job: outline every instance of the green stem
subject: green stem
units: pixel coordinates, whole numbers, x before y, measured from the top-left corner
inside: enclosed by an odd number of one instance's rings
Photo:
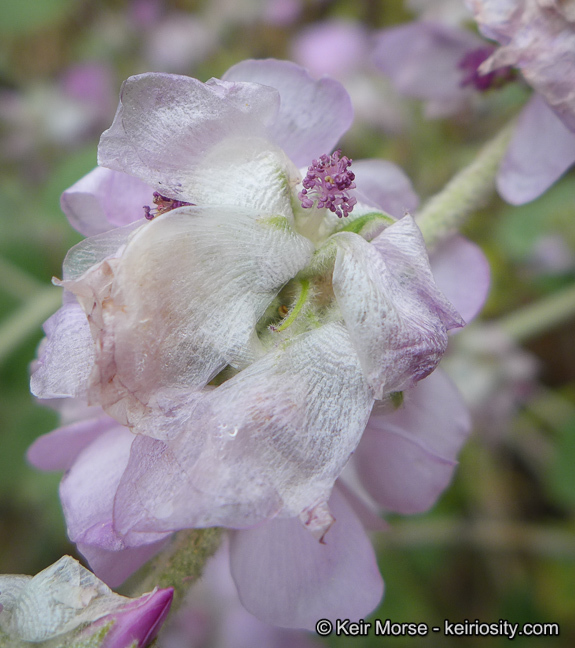
[[[533,338],[575,317],[575,284],[574,284],[536,302],[523,307],[500,319],[497,323],[515,342],[521,343]]]
[[[54,287],[46,287],[37,292],[19,308],[4,320],[0,326],[0,363],[11,353],[18,348],[29,336],[36,334],[41,324],[62,305],[62,291]]]
[[[181,531],[174,535],[170,545],[154,558],[145,568],[145,576],[131,596],[138,596],[157,587],[173,587],[175,591],[172,608],[173,612],[181,605],[189,588],[201,575],[207,561],[215,552],[221,543],[221,528],[209,528],[207,529],[194,529]]]
[[[378,538],[378,546],[386,549],[392,547],[403,549],[418,547],[471,547],[481,550],[501,552],[519,551],[541,556],[575,558],[575,544],[573,540],[573,533],[570,528],[558,526],[554,528],[538,525],[495,519],[481,518],[473,521],[450,519],[444,519],[413,521],[394,521],[387,531]]]
[[[489,200],[494,192],[496,175],[510,140],[514,126],[513,122],[506,126],[487,144],[483,147],[472,163],[454,176],[444,189],[430,199],[417,214],[416,219],[429,249],[433,249],[441,241],[459,230],[468,217]]]
[[[301,290],[297,300],[294,306],[289,313],[280,326],[276,327],[269,327],[275,332],[280,332],[288,328],[295,320],[305,304],[309,293],[310,283],[309,279],[302,279],[300,283],[301,285]]]

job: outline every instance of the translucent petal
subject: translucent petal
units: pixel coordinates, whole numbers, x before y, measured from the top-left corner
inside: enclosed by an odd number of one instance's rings
[[[97,167],[64,192],[61,198],[61,207],[73,227],[87,237],[102,233],[115,227],[122,227],[142,218],[144,206],[151,205],[153,194],[152,188],[133,176],[101,167]]]
[[[367,379],[376,399],[383,399],[389,392],[402,391],[430,373],[440,360],[447,346],[447,329],[462,325],[462,320],[434,283],[422,237],[412,218],[408,215],[385,229],[371,244],[353,233],[341,233],[334,236],[338,249],[333,275],[333,289]]]
[[[31,379],[31,390],[34,395],[43,399],[80,396],[85,395],[88,387],[88,380],[94,363],[95,353],[88,322],[82,309],[76,301],[69,301],[44,323],[45,338],[40,347],[38,360],[35,365]]]
[[[305,69],[291,62],[268,59],[242,61],[228,70],[222,78],[227,81],[250,81],[275,88],[279,91],[281,102],[278,115],[270,129],[271,135],[275,141],[298,167],[310,165],[313,159],[331,151],[341,137],[351,125],[353,118],[353,110],[350,99],[345,89],[338,81],[325,77],[315,81]]]
[[[201,186],[206,176],[197,177],[211,155],[221,160],[223,156],[215,152],[221,147],[228,151],[228,143],[237,140],[245,143],[252,139],[267,141],[267,126],[273,122],[279,106],[278,92],[271,88],[249,83],[236,83],[213,80],[205,84],[193,78],[168,74],[152,73],[130,77],[122,87],[120,104],[113,124],[102,136],[99,148],[99,165],[131,174],[153,187],[164,196],[197,204],[206,204],[200,199],[206,195]],[[260,147],[260,152],[274,148],[269,141],[267,146]],[[218,182],[225,186],[226,175],[219,177]],[[228,172],[233,171],[233,164],[228,167]]]
[[[168,418],[181,393],[187,398],[191,391],[200,389],[228,363],[237,367],[245,365],[261,352],[255,333],[255,325],[278,290],[306,264],[312,253],[311,243],[296,233],[285,218],[229,209],[184,207],[158,217],[139,230],[127,246],[121,258],[97,268],[77,282],[65,285],[78,294],[89,316],[98,346],[97,368],[99,373],[92,385],[91,398],[123,424],[135,425],[154,408],[158,408]]]
[[[181,430],[177,437],[165,443],[140,436],[134,443],[129,465],[118,493],[116,504],[116,524],[123,530],[172,530],[176,528],[214,525],[245,527],[275,515],[294,516],[327,500],[333,484],[359,441],[371,409],[372,400],[345,327],[334,323],[295,338],[274,352],[269,353],[186,409],[187,418],[180,416]]]

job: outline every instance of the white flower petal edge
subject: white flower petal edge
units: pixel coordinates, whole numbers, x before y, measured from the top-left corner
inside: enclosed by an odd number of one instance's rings
[[[183,207],[158,217],[138,229],[128,243],[121,257],[104,262],[74,282],[64,282],[65,287],[76,293],[88,316],[97,345],[96,369],[89,396],[121,423],[136,427],[156,407],[167,417],[182,398],[187,399],[190,393],[201,388],[229,363],[237,367],[244,366],[259,354],[259,344],[255,335],[255,325],[278,290],[307,263],[312,253],[312,245],[292,229],[286,218],[227,208]],[[148,429],[152,435],[160,432]]]
[[[234,83],[213,79],[204,84],[196,79],[174,75],[152,73],[132,77],[123,84],[119,107],[112,126],[101,137],[98,156],[99,165],[134,175],[164,196],[195,204],[231,204],[248,207],[260,207],[263,181],[253,182],[253,177],[267,177],[266,190],[270,189],[269,181],[272,176],[275,193],[286,194],[285,184],[298,182],[297,170],[281,150],[269,139],[268,126],[274,121],[279,105],[279,95],[276,89],[252,83]],[[238,179],[234,177],[239,168],[242,172]],[[247,161],[249,168],[241,169]],[[232,190],[225,190],[229,182]]]
[[[88,322],[80,305],[75,301],[68,301],[53,315],[43,325],[46,336],[39,349],[39,356],[32,373],[30,386],[32,394],[43,399],[67,397],[78,397],[85,396],[95,357],[92,339]]]
[[[180,434],[167,443],[138,435],[134,442],[129,463],[116,496],[115,523],[130,544],[131,533],[217,525],[239,528],[250,526],[274,516],[293,517],[312,512],[328,499],[334,482],[358,444],[368,419],[373,401],[345,327],[337,322],[293,338],[275,351],[267,354],[221,386],[203,395],[179,414]]]
[[[381,232],[370,244],[353,233],[341,233],[334,236],[338,249],[333,275],[333,290],[375,399],[382,399],[391,392],[404,390],[429,374],[437,365],[447,347],[447,329],[464,325],[460,316],[440,292],[434,282],[421,233],[410,216],[406,216]]]

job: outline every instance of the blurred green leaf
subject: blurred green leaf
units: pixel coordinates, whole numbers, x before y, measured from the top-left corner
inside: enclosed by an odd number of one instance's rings
[[[562,426],[558,430],[559,437],[556,446],[556,451],[554,459],[550,467],[548,475],[548,485],[552,496],[559,501],[571,506],[575,506],[575,478],[573,470],[573,466],[575,466],[575,417],[572,417]]]
[[[49,26],[61,20],[78,4],[77,0],[0,0],[0,32],[11,35],[28,33],[45,26]]]

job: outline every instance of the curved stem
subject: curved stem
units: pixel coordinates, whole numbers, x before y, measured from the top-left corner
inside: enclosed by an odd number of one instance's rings
[[[430,199],[416,215],[416,219],[429,249],[433,249],[439,242],[457,231],[472,213],[485,204],[491,197],[495,189],[495,181],[498,169],[506,151],[515,125],[514,121],[507,125],[489,142],[481,150],[472,163],[454,176],[444,189]]]

